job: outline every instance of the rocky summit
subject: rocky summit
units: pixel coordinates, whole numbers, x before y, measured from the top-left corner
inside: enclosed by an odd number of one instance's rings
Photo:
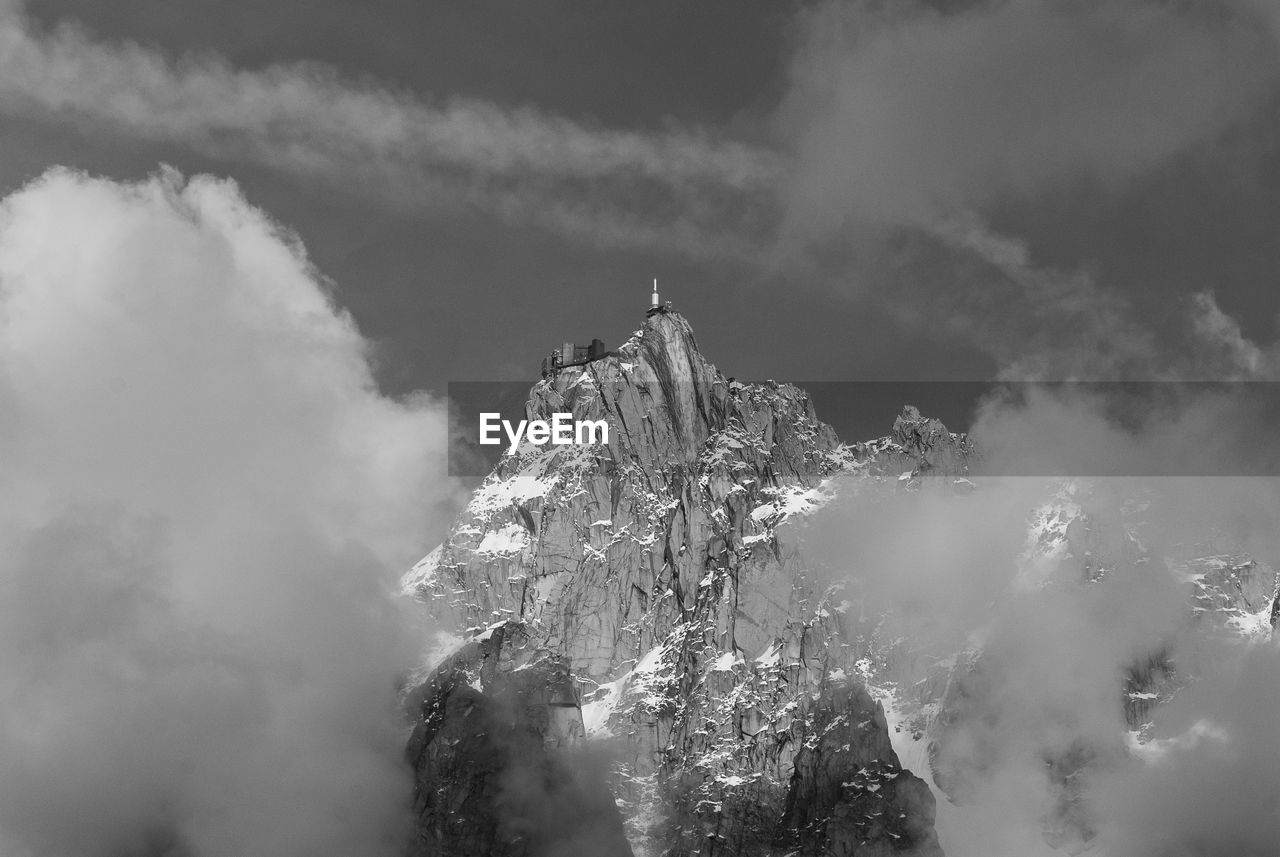
[[[1035,852],[1098,853],[1105,839],[1087,783],[1147,763],[1194,739],[1158,713],[1215,670],[1223,653],[1266,643],[1280,618],[1280,575],[1250,554],[1242,534],[1198,505],[1190,521],[1177,513],[1192,487],[1165,480],[976,477],[981,461],[970,440],[908,405],[881,439],[844,445],[797,386],[728,379],[701,355],[685,318],[659,309],[620,349],[548,371],[529,393],[526,418],[548,420],[556,413],[609,424],[608,440],[590,445],[522,445],[506,453],[476,491],[443,542],[404,577],[404,587],[453,635],[408,697],[415,726],[407,753],[416,775],[417,855],[636,855],[640,857],[934,855],[975,823],[957,820],[1012,780],[1034,799],[1014,829]],[[960,622],[942,621],[959,607],[917,588],[886,598],[885,580],[982,587],[979,607]],[[883,537],[869,531],[883,509],[898,528]],[[964,545],[981,547],[981,572],[965,566]],[[867,538],[889,549],[883,556],[858,553]]]
[[[895,753],[884,707],[868,690],[856,616],[840,587],[806,560],[802,537],[806,518],[852,482],[876,478],[902,490],[926,473],[963,478],[971,451],[967,439],[907,408],[882,440],[846,446],[820,421],[805,391],[784,383],[743,383],[726,377],[701,355],[685,318],[659,310],[614,353],[550,373],[531,389],[526,414],[532,421],[560,412],[610,424],[607,445],[520,447],[508,453],[482,483],[444,541],[405,577],[404,588],[424,601],[444,627],[457,629],[458,645],[409,696],[417,723],[407,753],[416,773],[417,855],[860,855],[942,855],[934,829],[935,800],[929,788]]]

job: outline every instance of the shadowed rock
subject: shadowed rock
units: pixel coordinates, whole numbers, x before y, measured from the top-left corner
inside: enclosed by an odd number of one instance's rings
[[[417,835],[413,854],[436,857],[590,857],[631,854],[617,807],[604,778],[604,768],[582,747],[583,727],[575,684],[562,657],[521,647],[528,638],[515,623],[494,628],[450,656],[410,697],[420,716],[406,752],[416,774],[415,803]]]

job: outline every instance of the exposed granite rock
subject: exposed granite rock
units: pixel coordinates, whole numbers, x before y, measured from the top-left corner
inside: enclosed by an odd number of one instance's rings
[[[814,732],[796,756],[793,778],[777,841],[799,855],[887,855],[899,853],[938,853],[934,828],[934,800],[924,780],[892,764],[893,753],[882,709],[861,686],[846,685],[828,698],[814,711]]]
[[[937,855],[932,794],[888,742],[895,731],[913,766],[961,803],[999,763],[1001,747],[971,746],[1000,668],[978,642],[938,652],[880,630],[882,617],[852,616],[849,602],[806,559],[802,537],[808,513],[869,479],[906,492],[936,485],[960,495],[981,489],[966,478],[976,453],[968,440],[907,406],[886,438],[845,446],[816,417],[806,394],[789,384],[730,382],[699,355],[689,325],[677,314],[657,314],[620,349],[604,359],[550,375],[531,390],[527,416],[545,419],[557,411],[610,423],[610,442],[592,447],[523,447],[506,457],[480,488],[444,543],[406,577],[406,586],[471,635],[506,619],[521,623],[521,649],[560,663],[578,689],[586,736],[609,747],[614,763],[611,780],[636,855]],[[1187,583],[1187,623],[1207,634],[1268,636],[1280,617],[1276,571],[1224,543],[1186,544],[1176,554],[1153,556],[1141,537],[1145,497],[1120,493],[1103,480],[1049,480],[1046,501],[1029,512],[1026,546],[1007,598],[1098,585],[1157,562]],[[1057,847],[1083,848],[1093,834],[1080,787],[1090,766],[1111,764],[1144,736],[1155,708],[1196,676],[1159,643],[1116,674],[1116,710],[1131,735],[1047,749],[1042,760],[1057,791],[1044,816],[1044,840]]]
[[[604,779],[605,768],[582,755],[584,732],[576,685],[563,658],[526,647],[528,640],[519,623],[506,623],[476,637],[439,666],[411,698],[420,716],[406,752],[416,774],[414,809],[418,818],[414,854],[429,857],[592,857],[631,854],[618,810]]]
[[[883,477],[895,488],[909,488],[922,473],[964,474],[968,441],[910,410],[899,420],[894,436],[850,448],[817,418],[806,394],[790,384],[730,382],[700,355],[688,323],[676,313],[658,313],[617,351],[601,360],[555,373],[532,388],[527,416],[544,420],[557,411],[610,423],[609,443],[586,447],[524,446],[506,456],[478,490],[443,545],[406,576],[406,586],[432,605],[441,618],[472,634],[506,619],[520,622],[523,650],[544,653],[569,669],[581,689],[584,725],[589,738],[606,743],[615,758],[613,781],[635,852],[646,855],[896,854],[941,855],[932,831],[933,798],[923,781],[902,769],[890,743],[884,713],[860,685],[846,603],[806,562],[799,534],[808,515],[852,481]]]
[[[940,420],[922,417],[916,406],[907,405],[895,420],[891,436],[901,450],[894,456],[917,475],[958,476],[968,472],[974,456],[974,451],[968,438],[951,433]]]

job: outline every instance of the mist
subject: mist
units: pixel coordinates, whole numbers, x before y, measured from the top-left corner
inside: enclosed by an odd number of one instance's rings
[[[1145,414],[1063,388],[1021,399],[991,398],[977,416],[972,435],[988,466],[1003,476],[974,477],[975,491],[957,491],[950,478],[924,477],[916,490],[853,483],[816,520],[806,539],[820,566],[833,570],[882,665],[875,681],[894,681],[900,701],[934,688],[933,724],[924,742],[937,741],[920,775],[933,781],[939,802],[938,833],[948,857],[1040,857],[1083,850],[1113,857],[1202,857],[1273,852],[1280,726],[1274,716],[1280,650],[1267,633],[1244,636],[1193,614],[1192,583],[1176,564],[1181,558],[1244,553],[1273,567],[1280,554],[1274,523],[1280,515],[1280,479],[1242,476],[1160,476],[1161,462],[1173,473],[1193,456],[1205,472],[1239,473],[1246,456],[1275,455],[1275,439],[1253,436],[1259,424],[1248,403],[1191,394]],[[1169,658],[1183,686],[1155,707],[1138,747],[1126,717],[1126,682],[1137,665]],[[1089,518],[1065,551],[1052,545],[1054,516],[1076,508]],[[1083,451],[1108,467],[1071,477]]]
[[[18,857],[120,855],[372,855],[400,853],[412,785],[402,760],[404,729],[396,709],[397,681],[415,662],[424,628],[390,598],[395,580],[443,529],[455,500],[445,469],[445,409],[427,395],[396,402],[379,394],[370,369],[370,345],[332,298],[330,284],[311,266],[298,239],[245,200],[234,182],[166,170],[136,183],[120,183],[56,168],[0,201],[0,582],[0,850]]]

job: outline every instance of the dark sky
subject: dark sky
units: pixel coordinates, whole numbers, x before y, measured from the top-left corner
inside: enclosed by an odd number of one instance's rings
[[[1267,2],[1155,2],[902,5],[889,14],[862,3],[714,2],[469,2],[278,0],[41,0],[22,6],[3,0],[0,20],[0,189],[9,192],[57,163],[121,179],[141,178],[162,164],[236,179],[248,200],[294,231],[377,350],[379,377],[386,391],[442,390],[446,381],[531,379],[542,354],[562,339],[621,341],[640,323],[652,276],[693,324],[705,353],[730,375],[804,380],[980,379],[997,373],[1065,377],[1231,376],[1271,373],[1280,255],[1277,16]]]

